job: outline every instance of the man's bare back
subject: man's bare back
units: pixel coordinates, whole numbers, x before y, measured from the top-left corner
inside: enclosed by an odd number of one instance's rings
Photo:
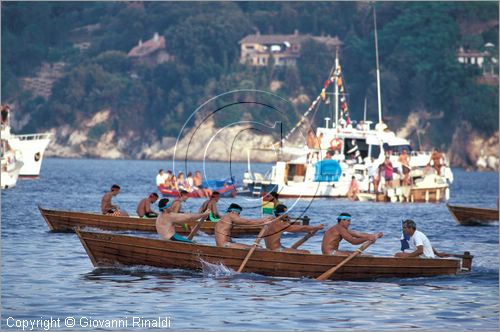
[[[169,211],[164,211],[157,217],[156,222],[156,228],[159,235],[161,239],[168,240],[172,238],[175,233],[175,224],[183,224],[187,222],[195,221],[201,218],[205,217],[209,215],[210,211],[204,213],[198,214],[171,213]]]
[[[281,237],[284,231],[295,233],[300,232],[311,232],[317,229],[322,229],[323,225],[316,226],[312,226],[294,225],[288,222],[288,218],[284,218],[284,220],[278,219],[272,222],[265,226],[266,230],[264,234],[265,243],[267,249],[272,250],[284,252],[289,252],[310,253],[306,250],[295,249],[291,248],[285,248],[281,243]]]
[[[109,213],[114,211],[116,209],[116,205],[112,205],[112,199],[114,195],[113,192],[108,192],[102,197],[101,204],[101,210],[103,214]]]
[[[217,247],[236,248],[250,248],[251,246],[243,244],[237,243],[232,242],[231,234],[231,230],[234,225],[252,225],[256,227],[263,225],[272,220],[272,217],[267,217],[260,219],[249,219],[241,218],[238,213],[234,212],[229,212],[220,219],[217,223],[215,229],[215,238]]]

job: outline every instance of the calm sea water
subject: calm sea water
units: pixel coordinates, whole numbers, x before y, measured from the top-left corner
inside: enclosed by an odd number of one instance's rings
[[[325,282],[303,279],[271,278],[253,274],[236,274],[222,267],[208,266],[203,273],[179,270],[139,267],[95,270],[75,234],[50,233],[38,210],[37,205],[50,208],[98,212],[101,195],[114,183],[122,185],[122,192],[113,200],[123,209],[134,213],[137,202],[155,189],[154,179],[159,168],[172,169],[172,163],[156,161],[133,161],[46,159],[39,180],[20,180],[17,186],[1,193],[2,285],[2,306],[1,329],[8,329],[24,320],[34,324],[34,330],[41,330],[45,327],[73,330],[102,329],[99,325],[108,322],[127,322],[127,329],[136,329],[132,322],[153,324],[159,320],[176,330],[330,330],[341,329],[395,331],[408,329],[445,330],[499,330],[499,279],[498,226],[468,227],[456,225],[444,204],[391,204],[319,199],[313,200],[284,200],[297,214],[304,210],[314,224],[334,225],[336,214],[346,211],[353,215],[352,229],[368,232],[382,231],[386,235],[367,250],[370,254],[391,255],[398,250],[402,219],[413,218],[438,250],[460,253],[467,250],[475,256],[472,273],[467,275],[410,279],[395,279],[366,282],[331,281]],[[477,173],[454,169],[455,181],[451,187],[451,203],[494,207],[498,194],[499,178],[497,173]],[[175,171],[204,169],[208,178],[226,178],[232,173],[241,179],[246,164],[208,163],[175,163]],[[224,208],[234,201],[245,207],[244,216],[259,217],[258,201],[247,197],[222,198],[219,207]],[[322,236],[321,232],[304,244],[303,248],[319,253]],[[203,201],[198,199],[189,199],[184,210],[196,210]],[[290,245],[302,235],[285,235],[283,243]],[[197,241],[213,243],[213,238],[202,234]],[[254,170],[266,171],[268,164],[253,165]],[[238,241],[251,243],[254,238],[245,238]],[[348,243],[340,248],[353,249]]]

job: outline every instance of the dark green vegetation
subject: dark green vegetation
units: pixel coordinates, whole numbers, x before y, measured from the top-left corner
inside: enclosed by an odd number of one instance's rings
[[[374,120],[376,113],[375,58],[372,5],[364,2],[273,2],[203,3],[147,2],[143,4],[120,2],[4,2],[2,6],[2,102],[17,102],[24,113],[31,113],[31,119],[22,131],[53,127],[65,124],[75,126],[99,111],[108,108],[114,112],[111,121],[91,131],[92,138],[97,139],[101,133],[113,128],[120,137],[128,132],[143,133],[147,139],[176,134],[189,115],[204,101],[219,93],[239,88],[269,89],[271,80],[284,81],[277,93],[286,99],[305,93],[312,99],[318,95],[333,63],[333,55],[323,45],[311,42],[304,45],[301,59],[296,68],[255,68],[239,64],[239,40],[258,29],[264,34],[273,33],[291,34],[296,29],[305,34],[338,36],[344,43],[341,57],[348,92],[351,115],[354,119],[362,119],[364,98],[368,98],[369,117]],[[481,73],[479,68],[463,66],[456,61],[456,50],[461,46],[482,50],[485,43],[492,42],[498,51],[498,2],[388,2],[377,4],[383,107],[387,122],[394,128],[401,126],[412,111],[425,111],[435,116],[427,136],[429,143],[448,145],[455,128],[465,121],[488,136],[498,129],[498,88],[475,83]],[[66,61],[66,75],[56,82],[50,99],[34,98],[20,89],[22,77],[33,76],[42,62]],[[175,61],[153,66],[133,64],[126,54],[140,39],[147,40],[156,32],[166,37],[167,51],[176,57]],[[83,53],[73,47],[76,38],[73,29],[100,23],[99,28],[89,34],[90,48]],[[290,125],[309,106],[302,104],[290,113]],[[266,112],[251,113],[256,121],[265,116]]]

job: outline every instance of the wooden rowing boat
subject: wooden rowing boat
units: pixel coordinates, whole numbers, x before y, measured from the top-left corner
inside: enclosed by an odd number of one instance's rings
[[[499,210],[497,209],[480,208],[476,207],[463,206],[459,206],[451,205],[447,204],[447,207],[454,218],[458,224],[468,226],[486,225],[490,225],[494,223],[498,224],[499,218]]]
[[[113,231],[133,231],[156,232],[155,223],[156,219],[149,219],[136,217],[110,216],[94,213],[45,209],[39,206],[39,210],[48,226],[50,231],[59,232],[73,232],[78,228],[89,227]],[[237,225],[232,228],[232,236],[254,235],[259,233],[261,227],[257,226],[241,226]],[[183,234],[189,234],[197,222],[192,222],[182,225],[176,225],[176,232]],[[214,234],[216,222],[204,222],[199,231],[209,234]]]
[[[121,265],[141,265],[165,268],[176,268],[194,270],[202,270],[201,260],[214,264],[221,263],[236,271],[249,251],[242,249],[224,248],[201,244],[192,244],[116,234],[88,232],[77,230],[78,235],[93,265],[97,267]],[[379,278],[393,278],[426,277],[442,275],[453,275],[466,271],[470,271],[472,263],[472,257],[467,251],[461,259],[430,259],[360,256],[355,257],[336,272],[331,278],[342,280],[361,280]],[[269,276],[302,278],[303,277],[314,278],[341,262],[346,258],[341,256],[279,252],[262,249],[257,249],[249,259],[245,267],[245,271]]]

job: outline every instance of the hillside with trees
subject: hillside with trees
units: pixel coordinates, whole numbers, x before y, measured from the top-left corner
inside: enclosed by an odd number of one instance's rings
[[[375,117],[377,105],[376,94],[373,4],[364,2],[19,2],[4,2],[2,6],[2,102],[14,105],[17,133],[55,130],[59,144],[64,145],[70,136],[60,128],[81,129],[82,124],[104,111],[108,111],[106,121],[90,124],[84,144],[95,145],[111,130],[114,134],[109,143],[117,145],[128,138],[132,144],[123,144],[120,157],[141,158],[143,148],[162,141],[166,137],[174,137],[198,107],[214,96],[234,89],[254,89],[270,91],[273,84],[280,83],[272,90],[278,95],[294,102],[286,120],[288,126],[293,126],[318,94],[333,65],[335,54],[321,43],[310,41],[304,44],[297,66],[272,66],[256,67],[240,63],[240,40],[250,34],[292,34],[297,30],[302,34],[337,36],[343,43],[340,54],[352,118],[362,119],[365,97],[369,113]],[[377,12],[384,122],[394,129],[405,127],[412,114],[419,114],[419,122],[407,137],[425,148],[437,146],[456,155],[455,165],[466,166],[474,161],[457,147],[474,135],[486,141],[495,135],[498,147],[498,11],[498,2],[379,2],[375,4]],[[150,40],[155,33],[163,37],[171,60],[153,65],[134,61],[128,54],[139,42]],[[493,44],[495,83],[481,81],[484,72],[478,67],[459,63],[456,58],[459,47],[483,52],[487,43]],[[48,98],[38,96],[26,87],[26,78],[34,77],[46,63],[64,63],[61,76],[53,80]],[[244,116],[256,121],[265,120],[266,110],[247,112],[243,108],[231,121]],[[322,123],[322,117],[316,117],[314,125]],[[83,152],[81,156],[97,156]]]

